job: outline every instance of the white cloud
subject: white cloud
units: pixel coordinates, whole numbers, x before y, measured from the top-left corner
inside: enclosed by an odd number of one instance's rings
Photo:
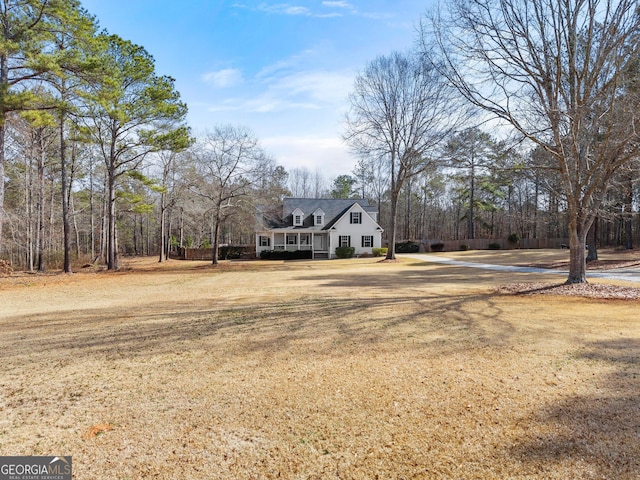
[[[213,72],[209,72],[202,75],[203,80],[207,83],[218,88],[224,88],[236,85],[242,83],[243,80],[241,71],[237,69],[233,69],[229,68]]]
[[[264,67],[257,73],[256,77],[265,80],[265,77],[268,77],[277,73],[298,67],[315,54],[316,52],[310,48],[299,53]]]
[[[298,5],[294,5],[283,3],[270,5],[262,2],[257,8],[258,10],[273,14],[293,15],[298,16],[304,16],[320,18],[329,18],[339,16],[342,14],[336,12],[326,13],[318,13],[313,11],[307,7]]]
[[[304,71],[294,73],[283,77],[279,79],[270,86],[269,90],[283,96],[292,97],[302,97],[310,99],[320,105],[333,105],[344,102],[345,98],[352,87],[353,79],[353,75],[341,72],[319,71]]]
[[[321,5],[332,8],[342,8],[346,9],[355,10],[353,6],[347,2],[343,1],[323,1]]]
[[[279,164],[290,170],[294,168],[305,167],[312,171],[319,170],[328,180],[342,174],[349,174],[353,169],[356,163],[355,158],[349,153],[346,144],[337,136],[333,137],[311,136],[299,135],[301,136],[274,136],[261,139],[261,143],[267,151],[273,154]]]
[[[282,111],[295,109],[312,110],[328,109],[339,110],[343,107],[348,94],[352,88],[353,78],[352,73],[342,72],[316,71],[302,71],[276,77],[270,77],[252,86],[252,90],[259,87],[255,94],[251,96],[248,88],[244,90],[242,98],[230,98],[209,107],[209,111],[240,111],[261,113]]]
[[[263,3],[258,6],[258,10],[264,11],[270,13],[290,15],[303,15],[308,16],[311,14],[310,10],[306,7],[287,4],[276,4],[270,5]]]

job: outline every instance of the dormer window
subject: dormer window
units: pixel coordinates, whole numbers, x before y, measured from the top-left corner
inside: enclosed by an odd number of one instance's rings
[[[292,212],[293,222],[293,226],[303,226],[304,213],[298,208],[297,208]]]
[[[325,214],[321,209],[317,209],[314,213],[313,215],[314,219],[314,224],[315,226],[319,226],[324,225],[324,218]]]

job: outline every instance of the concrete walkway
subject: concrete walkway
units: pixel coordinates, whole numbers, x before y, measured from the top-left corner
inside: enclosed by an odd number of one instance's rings
[[[552,274],[567,276],[569,270],[560,270],[530,267],[510,266],[471,262],[456,260],[444,257],[427,254],[398,254],[398,258],[409,258],[425,262],[446,264],[450,265],[506,272],[529,273]],[[599,278],[617,280],[622,280],[640,283],[640,268],[634,267],[629,268],[622,268],[610,270],[587,271],[587,279],[592,278]]]

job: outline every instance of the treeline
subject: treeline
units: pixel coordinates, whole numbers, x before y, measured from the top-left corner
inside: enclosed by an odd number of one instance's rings
[[[157,255],[162,262],[174,247],[211,247],[253,244],[257,207],[278,212],[283,197],[368,198],[378,205],[387,243],[401,241],[530,238],[576,238],[573,218],[590,227],[588,245],[620,245],[630,249],[640,234],[638,164],[635,155],[636,135],[623,137],[619,119],[604,138],[601,125],[603,103],[598,96],[584,122],[596,133],[578,130],[573,141],[561,131],[555,145],[520,130],[519,141],[498,140],[496,131],[450,120],[460,113],[462,85],[452,90],[439,71],[424,61],[426,54],[406,56],[396,54],[374,60],[356,80],[345,137],[360,159],[354,171],[327,180],[320,166],[314,173],[300,167],[288,172],[264,151],[255,135],[246,128],[225,124],[194,136],[184,122],[187,111],[170,77],[156,75],[152,55],[125,39],[99,31],[97,21],[74,0],[6,1],[0,12],[0,214],[0,258],[9,260],[15,268],[30,270],[61,269],[68,272],[84,264],[104,263],[111,270],[119,267],[119,255]],[[628,99],[637,75],[627,67],[623,93]],[[618,137],[625,140],[617,150],[595,156],[598,147],[616,144]],[[600,166],[624,156],[599,179]],[[564,152],[578,145],[575,162]],[[378,111],[379,105],[392,105],[396,110]],[[578,165],[575,175],[568,171],[572,164]]]
[[[118,268],[119,237],[118,232],[119,207],[139,214],[143,209],[136,185],[148,183],[139,172],[153,153],[182,151],[191,144],[189,129],[183,124],[187,109],[174,87],[173,78],[156,75],[153,58],[143,48],[119,37],[98,30],[97,22],[74,0],[21,1],[6,0],[0,9],[0,193],[0,223],[1,255],[22,268],[43,270],[52,262],[70,272],[72,252],[100,256],[110,269]]]
[[[279,210],[283,196],[341,198],[367,198],[379,205],[381,226],[387,231],[390,220],[389,175],[374,162],[360,161],[354,171],[333,179],[299,168],[288,172],[265,153],[248,130],[226,125],[204,135],[182,151],[161,151],[148,155],[144,162],[119,177],[115,197],[117,248],[123,255],[157,255],[163,260],[172,247],[211,248],[214,244],[253,245],[257,206]],[[399,196],[398,241],[460,240],[476,238],[503,239],[515,233],[519,238],[567,238],[566,201],[559,192],[556,172],[544,166],[548,160],[541,151],[523,152],[474,127],[455,135],[447,144],[446,157],[406,183]],[[17,269],[62,268],[64,250],[58,132],[51,126],[38,127],[19,116],[12,116],[8,123],[9,154],[7,158],[6,233],[5,254]],[[95,262],[106,263],[109,199],[107,167],[95,144],[73,140],[69,149],[69,183],[68,195],[71,253],[76,265]],[[637,169],[617,178],[593,230],[599,244],[631,247],[640,234],[637,206],[640,200]]]

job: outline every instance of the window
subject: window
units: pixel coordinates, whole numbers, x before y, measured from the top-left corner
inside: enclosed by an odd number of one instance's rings
[[[302,216],[300,215],[295,215],[294,218],[294,225],[298,226],[302,225]]]
[[[350,236],[341,235],[340,237],[339,235],[339,247],[351,247]]]
[[[323,216],[321,215],[316,215],[315,220],[315,225],[322,225],[323,223]]]
[[[362,241],[361,246],[364,247],[373,247],[373,236],[362,236]]]
[[[267,247],[270,246],[270,237],[266,236],[260,236],[259,239],[259,245],[263,247]]]
[[[310,243],[310,235],[308,234],[301,234],[300,237],[300,244],[303,245],[309,245]]]
[[[297,235],[293,234],[290,234],[286,235],[286,241],[287,245],[293,245],[297,244]]]
[[[350,215],[350,223],[353,224],[360,224],[362,223],[361,219],[361,212],[351,212]]]

